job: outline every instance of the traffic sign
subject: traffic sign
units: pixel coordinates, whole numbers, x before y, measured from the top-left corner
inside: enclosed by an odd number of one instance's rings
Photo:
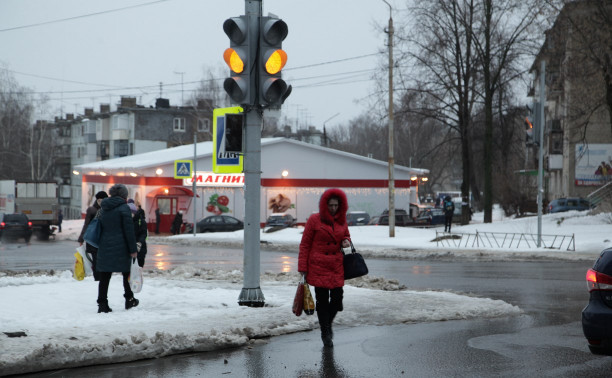
[[[218,173],[239,173],[243,172],[243,154],[236,152],[226,151],[226,134],[227,116],[230,116],[243,113],[243,108],[238,106],[238,107],[219,108],[213,110],[213,172]]]
[[[193,164],[193,160],[174,160],[174,178],[179,179],[188,179],[192,177]]]

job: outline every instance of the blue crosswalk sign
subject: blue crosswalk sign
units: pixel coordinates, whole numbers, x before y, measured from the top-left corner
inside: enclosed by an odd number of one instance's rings
[[[174,178],[179,179],[190,179],[192,176],[192,170],[193,164],[192,160],[177,160],[175,161],[174,162]]]

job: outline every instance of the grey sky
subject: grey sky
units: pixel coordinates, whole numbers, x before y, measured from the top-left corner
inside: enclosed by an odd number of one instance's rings
[[[93,107],[98,111],[100,103],[111,103],[113,110],[121,95],[135,95],[144,106],[153,105],[160,92],[159,83],[163,82],[163,97],[171,98],[171,104],[179,105],[181,98],[181,78],[186,100],[208,67],[222,78],[228,74],[221,55],[230,44],[222,29],[224,19],[244,14],[244,0],[103,0],[0,0],[0,63],[6,64],[20,84],[40,92],[49,92],[53,114],[37,117],[46,118],[59,114],[60,108],[66,113],[83,113],[83,107]],[[338,113],[327,125],[332,126],[355,117],[364,110],[366,104],[354,102],[365,97],[375,87],[370,77],[386,56],[366,56],[386,48],[386,34],[374,24],[386,26],[389,16],[389,7],[381,0],[311,0],[307,1],[263,0],[263,14],[273,13],[287,22],[290,32],[282,47],[288,52],[288,62],[283,72],[285,80],[295,87],[283,108],[283,115],[294,126],[296,117],[301,119],[299,126],[313,125],[321,128],[324,121]],[[404,4],[399,1],[389,1],[394,7]],[[74,18],[63,22],[47,22],[67,18]],[[320,63],[343,60],[326,66]],[[105,11],[128,8],[113,12]],[[19,28],[35,24],[41,25]]]

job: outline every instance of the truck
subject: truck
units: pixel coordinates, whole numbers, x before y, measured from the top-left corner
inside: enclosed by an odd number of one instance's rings
[[[32,223],[33,233],[40,240],[48,240],[54,231],[53,225],[57,225],[59,212],[58,189],[57,183],[53,182],[16,182],[13,180],[2,180],[0,183],[0,198],[6,198],[5,202],[6,206],[0,212],[13,213],[21,213],[26,214],[28,218]]]

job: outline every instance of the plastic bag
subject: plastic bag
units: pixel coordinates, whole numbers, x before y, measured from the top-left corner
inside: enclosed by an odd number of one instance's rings
[[[294,299],[292,311],[296,316],[300,316],[302,313],[304,305],[304,283],[303,276],[298,285]]]
[[[74,256],[76,257],[74,268],[73,276],[76,280],[80,281],[84,279],[85,277],[85,271],[83,263],[83,259],[80,253],[79,252],[75,252]]]
[[[308,315],[313,315],[315,311],[315,304],[312,296],[310,290],[309,285],[306,283],[303,284],[304,290],[303,311]]]
[[[142,268],[139,266],[136,258],[132,258],[132,262],[130,271],[130,275],[128,280],[130,285],[131,290],[135,293],[139,293],[141,290],[143,285],[143,281]]]
[[[91,257],[87,255],[86,250],[86,245],[84,244],[76,248],[77,252],[81,255],[84,267],[85,274],[86,276],[90,276],[93,274]]]

